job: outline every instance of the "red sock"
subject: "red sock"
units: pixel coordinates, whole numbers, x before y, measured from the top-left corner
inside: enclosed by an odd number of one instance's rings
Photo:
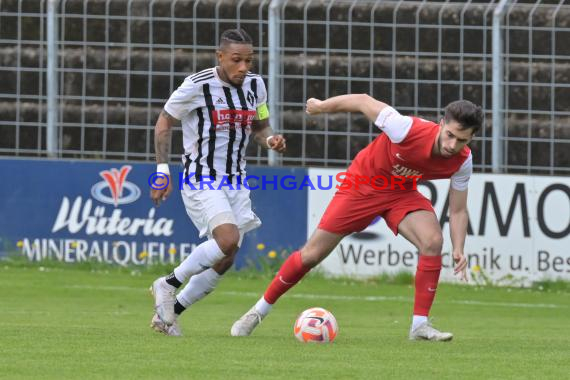
[[[298,282],[302,279],[305,274],[310,271],[311,268],[306,267],[302,264],[300,251],[296,251],[291,254],[283,264],[264,294],[264,299],[270,304],[274,304],[280,296],[286,292]]]
[[[442,256],[430,256],[420,255],[415,280],[415,292],[414,315],[423,316],[428,316],[435,296],[441,269],[442,267]]]

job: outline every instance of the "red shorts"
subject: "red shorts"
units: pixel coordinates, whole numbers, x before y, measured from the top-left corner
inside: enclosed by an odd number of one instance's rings
[[[347,234],[364,230],[377,216],[381,216],[394,234],[398,235],[398,225],[408,213],[419,210],[434,212],[431,202],[419,192],[415,190],[373,191],[365,193],[352,190],[338,190],[329,204],[319,223],[318,228],[334,233]]]

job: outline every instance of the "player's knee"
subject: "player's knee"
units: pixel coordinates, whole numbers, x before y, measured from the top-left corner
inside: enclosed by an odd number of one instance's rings
[[[238,249],[239,235],[238,236],[235,240],[233,236],[224,237],[218,240],[217,238],[217,242],[219,247],[226,256],[233,256]]]
[[[214,237],[219,247],[226,256],[231,256],[235,254],[239,248],[238,244],[240,239],[239,230],[234,225],[234,228],[225,228],[217,232]]]
[[[437,234],[434,234],[428,238],[424,239],[421,250],[422,253],[434,256],[435,255],[440,255],[442,250],[443,242],[443,237],[441,233]]]

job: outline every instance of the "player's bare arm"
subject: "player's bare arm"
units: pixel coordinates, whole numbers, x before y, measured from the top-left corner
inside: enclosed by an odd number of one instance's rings
[[[450,235],[453,247],[453,257],[455,264],[454,273],[459,275],[461,279],[467,281],[467,277],[466,273],[467,269],[467,261],[464,255],[464,247],[468,223],[467,197],[468,191],[460,191],[450,187],[449,199],[450,227]]]
[[[164,110],[162,110],[155,125],[155,152],[157,165],[168,163],[168,158],[170,151],[172,128],[172,126],[178,121]],[[151,198],[154,204],[158,206],[162,201],[166,200],[172,191],[172,186],[169,173],[165,173],[168,177],[168,185],[163,189],[159,189],[151,188]],[[160,185],[160,179],[157,179],[157,185]]]
[[[359,112],[365,115],[370,121],[374,122],[383,109],[388,106],[387,104],[377,100],[366,94],[347,94],[333,97],[323,100],[313,98],[307,99],[306,110],[307,114],[312,115],[323,113],[348,112]]]
[[[282,154],[286,149],[286,140],[282,135],[278,134],[274,134],[273,129],[269,125],[269,119],[265,119],[263,120],[254,120],[252,123],[252,130],[254,134],[254,140],[261,146],[267,149],[271,149],[276,151]]]

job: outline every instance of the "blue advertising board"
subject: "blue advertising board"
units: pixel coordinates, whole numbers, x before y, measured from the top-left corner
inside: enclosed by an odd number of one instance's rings
[[[23,255],[34,261],[51,259],[68,262],[96,261],[126,265],[143,265],[155,263],[176,263],[187,257],[201,240],[196,229],[187,215],[179,192],[179,166],[171,165],[174,190],[169,199],[158,207],[154,207],[150,199],[149,177],[154,173],[156,165],[144,163],[97,162],[54,160],[27,160],[1,159],[0,168],[6,181],[0,189],[0,255]],[[268,179],[265,186],[252,187],[251,196],[254,211],[263,222],[261,227],[247,234],[236,259],[237,269],[272,251],[283,254],[301,246],[307,239],[307,189],[289,189],[271,183],[272,178],[289,178],[289,182],[301,182],[307,173],[304,169],[288,168],[248,167],[248,175]]]

